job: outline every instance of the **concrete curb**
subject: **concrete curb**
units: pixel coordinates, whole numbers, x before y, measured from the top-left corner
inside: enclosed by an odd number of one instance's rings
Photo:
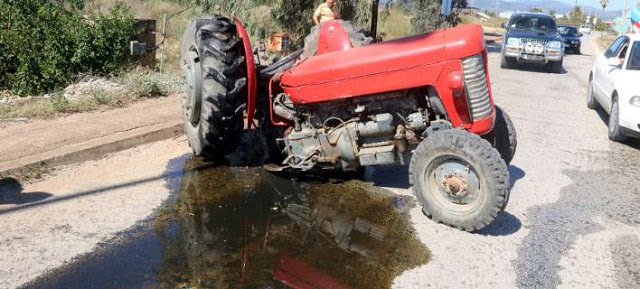
[[[98,159],[108,154],[132,148],[141,145],[177,137],[183,134],[183,125],[181,120],[136,128],[111,135],[60,148],[50,151],[30,156],[0,164],[0,176],[4,175],[19,174],[28,170],[32,167],[43,166],[52,167],[66,165],[85,161]]]

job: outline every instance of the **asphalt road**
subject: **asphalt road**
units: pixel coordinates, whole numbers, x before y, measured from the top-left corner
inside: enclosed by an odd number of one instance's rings
[[[400,288],[640,288],[640,179],[640,143],[622,144],[610,142],[607,138],[606,116],[586,107],[588,76],[595,52],[589,38],[585,37],[582,55],[568,55],[564,61],[565,74],[553,74],[531,67],[515,70],[501,70],[499,64],[499,51],[490,48],[490,71],[495,101],[513,118],[518,134],[518,151],[510,167],[512,194],[505,212],[489,227],[475,234],[458,231],[435,223],[423,216],[418,207],[408,210],[409,218],[418,239],[429,249],[431,261],[402,273],[390,285]],[[85,280],[94,276],[115,280],[128,272],[121,269],[111,275],[100,262],[110,259],[102,248],[119,245],[131,235],[120,232],[145,225],[145,219],[163,217],[162,203],[170,203],[179,185],[167,179],[178,179],[188,151],[184,139],[161,142],[118,153],[101,160],[61,168],[43,181],[14,188],[17,196],[13,204],[0,205],[0,288],[12,288],[44,276],[45,283],[31,283],[30,287],[56,287],[56,280]],[[367,180],[398,195],[410,195],[404,169],[367,171]],[[135,248],[162,248],[162,242],[155,242],[153,246],[131,246],[113,263],[119,266],[127,265],[120,258],[141,258]],[[179,262],[172,258],[132,264],[151,268],[141,275],[158,274],[153,262]],[[228,181],[213,174],[216,182]],[[80,275],[81,279],[70,278],[74,274]]]
[[[414,211],[414,222],[421,238],[433,253],[433,261],[427,265],[405,273],[396,280],[396,286],[403,288],[512,288],[516,286],[523,288],[640,288],[639,240],[640,226],[640,152],[638,142],[628,145],[610,142],[607,137],[606,116],[586,108],[587,79],[596,52],[588,35],[584,40],[583,55],[567,55],[564,61],[565,74],[549,74],[533,67],[517,70],[500,70],[500,54],[493,48],[490,57],[490,72],[495,101],[513,118],[518,134],[518,151],[509,168],[513,185],[510,201],[506,210],[492,226],[477,234],[469,234],[436,225],[421,217],[420,212]]]

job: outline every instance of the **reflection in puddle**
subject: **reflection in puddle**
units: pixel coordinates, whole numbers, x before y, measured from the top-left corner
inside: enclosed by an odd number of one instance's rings
[[[124,238],[122,243],[114,242],[114,248],[107,248],[91,254],[66,267],[50,273],[28,285],[32,287],[91,287],[110,288],[133,287],[192,288],[389,288],[394,278],[404,271],[426,263],[429,257],[428,249],[415,237],[407,212],[414,200],[397,196],[359,181],[335,183],[304,181],[293,181],[288,177],[280,177],[257,168],[206,167],[197,157],[186,161],[185,173],[179,187],[174,209],[161,211],[146,231],[132,233]]]

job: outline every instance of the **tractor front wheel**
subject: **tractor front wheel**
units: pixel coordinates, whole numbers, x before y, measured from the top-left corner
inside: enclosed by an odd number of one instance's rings
[[[509,174],[505,163],[498,152],[489,143],[478,136],[462,130],[452,129],[437,132],[430,136],[420,143],[414,152],[409,169],[411,187],[423,207],[423,212],[435,221],[466,231],[477,231],[489,225],[506,206],[510,192]]]
[[[246,90],[246,62],[241,50],[241,39],[237,36],[235,24],[229,19],[218,15],[200,17],[190,21],[182,40],[181,62],[187,86],[187,92],[182,99],[183,118],[185,130],[194,153],[207,159],[220,159],[235,150],[239,144],[243,128],[243,112],[246,105],[242,95]]]

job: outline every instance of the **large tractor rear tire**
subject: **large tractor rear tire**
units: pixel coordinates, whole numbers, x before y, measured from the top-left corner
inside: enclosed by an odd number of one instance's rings
[[[354,47],[359,47],[367,45],[373,43],[373,38],[365,36],[365,30],[356,26],[351,22],[342,20],[338,20],[348,34],[350,39],[351,45]],[[309,35],[305,37],[304,44],[304,53],[302,54],[302,58],[305,59],[313,56],[317,53],[318,49],[319,36],[320,32],[320,25],[315,25],[317,26],[312,27],[311,31]]]
[[[199,17],[190,21],[182,39],[181,61],[187,86],[187,92],[182,101],[184,127],[194,154],[201,156],[206,159],[219,160],[236,149],[240,142],[243,126],[243,112],[246,105],[242,94],[246,94],[246,84],[247,80],[245,58],[242,54],[242,40],[237,36],[235,24],[229,19],[218,15],[209,15]]]
[[[474,134],[458,129],[450,129],[437,132],[430,136],[420,143],[414,152],[409,168],[411,185],[414,192],[423,207],[423,212],[435,221],[466,231],[477,231],[489,225],[506,206],[510,192],[509,174],[505,163],[498,152],[486,141]]]

